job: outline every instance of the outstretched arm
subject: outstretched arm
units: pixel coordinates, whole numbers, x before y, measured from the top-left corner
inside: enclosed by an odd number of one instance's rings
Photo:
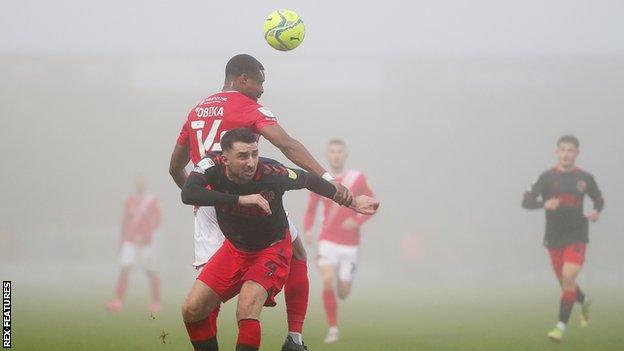
[[[195,172],[191,172],[182,188],[181,194],[182,202],[187,205],[204,206],[212,206],[226,204],[237,204],[239,196],[206,189],[206,187],[209,183],[208,179],[205,175]]]
[[[333,180],[333,178],[314,158],[302,143],[288,135],[280,125],[276,124],[271,124],[260,129],[260,134],[275,146],[291,161],[298,166],[311,173],[329,180]],[[352,195],[349,190],[338,182],[331,182],[336,190],[333,200],[342,205],[349,205],[352,200]]]

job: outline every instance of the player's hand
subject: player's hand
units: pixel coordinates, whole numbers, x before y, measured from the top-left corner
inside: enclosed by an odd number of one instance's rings
[[[361,195],[356,197],[350,207],[359,213],[366,215],[372,215],[376,213],[380,203],[377,199],[365,195]]]
[[[304,232],[304,240],[307,245],[311,245],[313,242],[313,236],[312,231],[308,230]]]
[[[349,189],[345,187],[345,186],[334,180],[330,182],[335,186],[336,190],[336,194],[334,196],[333,200],[337,203],[343,206],[350,206],[353,200],[353,196]]]
[[[341,226],[343,230],[355,230],[359,229],[360,226],[358,222],[353,218],[349,217],[344,221],[343,222]]]
[[[587,215],[587,217],[590,221],[594,223],[598,221],[600,216],[600,212],[594,209]]]
[[[558,208],[560,204],[560,200],[557,198],[551,198],[544,203],[544,207],[545,209],[550,211],[554,211]]]
[[[239,196],[238,204],[242,206],[255,206],[261,209],[266,215],[270,215],[272,213],[270,207],[269,203],[262,195],[258,194]]]

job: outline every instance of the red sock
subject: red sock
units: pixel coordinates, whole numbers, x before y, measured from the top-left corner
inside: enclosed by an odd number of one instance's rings
[[[184,322],[190,339],[192,341],[197,341],[206,340],[211,338],[215,336],[213,332],[214,328],[212,327],[210,318],[206,318],[197,322]]]
[[[239,332],[237,342],[237,350],[258,350],[260,345],[261,339],[261,331],[260,322],[255,319],[242,319],[238,322]]]
[[[121,273],[119,277],[118,283],[116,289],[116,297],[120,300],[122,300],[125,294],[125,293],[127,286],[127,276],[129,276],[125,273]]]
[[[323,290],[323,302],[327,317],[327,322],[330,327],[337,325],[337,302],[333,288],[328,290]]]
[[[150,274],[150,282],[152,293],[152,302],[156,302],[160,301],[159,296],[160,298],[159,287],[159,280],[155,273],[151,273],[153,274]]]
[[[291,261],[290,272],[286,282],[284,291],[286,307],[287,311],[288,327],[289,332],[302,333],[302,330],[307,310],[309,294],[309,281],[306,261],[293,258]]]
[[[213,329],[213,333],[216,337],[217,333],[217,320],[220,310],[220,305],[218,305],[210,314],[208,317],[209,321],[210,321],[210,325]]]

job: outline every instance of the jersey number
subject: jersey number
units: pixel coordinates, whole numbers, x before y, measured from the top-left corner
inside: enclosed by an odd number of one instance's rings
[[[201,129],[197,130],[196,133],[197,142],[198,142],[199,153],[202,158],[206,157],[206,151],[221,151],[220,143],[214,142],[217,132],[222,120],[218,119],[215,119],[212,124],[211,128],[205,140],[203,140],[203,130]]]

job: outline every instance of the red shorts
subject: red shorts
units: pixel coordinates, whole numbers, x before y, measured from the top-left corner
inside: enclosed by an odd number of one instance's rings
[[[221,298],[225,302],[238,294],[244,282],[250,280],[258,283],[267,290],[268,296],[265,306],[276,306],[274,298],[283,288],[289,273],[292,251],[291,238],[288,229],[284,239],[260,251],[254,252],[247,252],[237,249],[229,240],[225,240],[223,244],[210,259],[203,268],[197,279],[202,281],[215,291]]]
[[[552,248],[548,249],[550,256],[552,265],[554,270],[557,277],[561,277],[564,263],[571,263],[576,264],[582,266],[585,259],[586,243],[573,243],[565,247],[559,248]]]

